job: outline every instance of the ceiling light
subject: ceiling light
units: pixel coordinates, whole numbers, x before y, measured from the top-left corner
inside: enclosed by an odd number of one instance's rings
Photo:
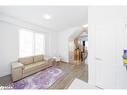
[[[88,24],[86,24],[82,26],[85,28],[88,27]]]
[[[48,20],[52,18],[51,17],[49,14],[45,14],[43,15],[44,19]]]

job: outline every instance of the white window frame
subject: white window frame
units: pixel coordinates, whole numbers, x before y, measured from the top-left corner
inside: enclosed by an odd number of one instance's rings
[[[19,58],[21,58],[21,57],[28,57],[24,55],[25,56],[21,55],[21,53],[22,51],[21,51],[21,48],[20,48],[21,46],[20,46],[21,44],[20,44],[20,40],[22,39],[20,37],[22,36],[20,34],[21,31],[28,31],[33,33],[33,42],[32,42],[33,46],[32,46],[32,55],[31,56],[35,56],[36,50],[35,50],[35,45],[36,45],[35,41],[36,41],[36,39],[35,36],[36,34],[40,34],[43,35],[44,38],[43,38],[44,40],[43,40],[43,48],[44,50],[41,51],[44,51],[42,54],[44,55],[45,54],[45,34],[44,33],[40,33],[40,32],[33,31],[28,29],[21,29],[19,30]],[[42,53],[38,54],[39,55]],[[37,55],[37,54],[36,55]]]

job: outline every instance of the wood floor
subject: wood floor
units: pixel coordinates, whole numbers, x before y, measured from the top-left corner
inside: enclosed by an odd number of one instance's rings
[[[61,63],[55,67],[62,69],[65,73],[64,77],[63,77],[55,82],[49,89],[66,89],[71,85],[72,81],[76,78],[80,79],[86,82],[88,82],[88,65],[86,64],[75,65],[67,63],[62,63],[64,62]],[[0,85],[4,86],[5,85],[9,84],[11,82],[11,78],[9,74],[8,76],[2,77],[0,79]]]

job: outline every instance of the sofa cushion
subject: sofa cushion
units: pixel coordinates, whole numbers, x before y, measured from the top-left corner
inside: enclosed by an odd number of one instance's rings
[[[27,64],[23,70],[23,73],[31,72],[31,71],[44,67],[42,66],[47,66],[49,64],[46,64],[46,61],[43,61],[35,63],[28,65]]]
[[[37,55],[39,56],[34,56],[34,63],[42,61],[44,61],[44,56],[42,55]]]
[[[23,58],[19,58],[19,60],[18,61],[23,64],[26,65],[33,63],[33,57],[27,57]]]

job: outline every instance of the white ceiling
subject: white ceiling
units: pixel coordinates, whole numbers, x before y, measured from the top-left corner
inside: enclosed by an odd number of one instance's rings
[[[27,21],[27,22],[39,25],[43,27],[49,28],[56,31],[62,31],[69,28],[77,26],[81,26],[88,23],[88,7],[86,6],[1,6],[0,9],[0,13],[6,14],[6,15],[14,17],[21,20]],[[43,16],[44,14],[48,14],[51,15],[52,18],[49,20],[44,19]]]

